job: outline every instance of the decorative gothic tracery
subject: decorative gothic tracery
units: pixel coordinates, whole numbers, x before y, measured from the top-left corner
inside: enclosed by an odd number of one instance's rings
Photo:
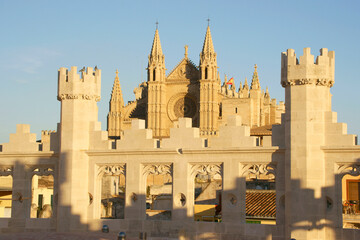
[[[242,167],[240,171],[240,175],[243,176],[245,176],[249,174],[253,174],[258,177],[261,175],[272,175],[273,178],[275,178],[276,172],[276,165],[272,164],[260,163],[262,164],[244,164]]]
[[[32,169],[32,175],[45,176],[53,175],[54,174],[54,170],[53,167],[45,166],[37,166]]]
[[[125,176],[125,164],[117,164],[115,165],[106,165],[100,166],[99,170],[98,171],[98,175],[103,174],[101,173],[108,175],[117,175],[124,174]]]
[[[159,175],[164,174],[168,174],[172,175],[172,164],[146,164],[145,166],[144,164],[143,175],[145,175],[146,176],[150,174]]]
[[[194,176],[195,176],[200,173],[200,174],[207,175],[213,175],[218,174],[222,176],[223,168],[222,163],[214,163],[210,164],[195,164],[191,166],[191,175]]]
[[[358,163],[348,163],[344,164],[339,164],[337,169],[337,173],[343,176],[347,174],[349,174],[353,176],[359,176],[360,174],[360,164]]]

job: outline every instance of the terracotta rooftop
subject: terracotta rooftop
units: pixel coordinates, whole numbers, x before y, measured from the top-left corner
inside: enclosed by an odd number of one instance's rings
[[[266,125],[264,126],[251,128],[250,133],[251,136],[271,136],[272,134],[272,125]]]
[[[246,193],[246,216],[249,217],[270,218],[275,218],[276,216],[276,194],[275,190],[247,190]]]

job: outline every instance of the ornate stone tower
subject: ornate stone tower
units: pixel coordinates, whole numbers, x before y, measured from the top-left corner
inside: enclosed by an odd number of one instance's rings
[[[216,53],[215,54],[213,43],[209,26],[208,25],[202,51],[200,54],[200,99],[199,103],[200,111],[200,129],[201,135],[215,135],[218,128],[219,108],[219,92],[221,83],[219,77],[218,77]]]
[[[80,223],[86,222],[89,202],[88,187],[88,178],[89,170],[88,155],[84,152],[89,149],[90,139],[90,126],[92,122],[97,122],[98,112],[97,103],[100,99],[101,87],[101,70],[88,67],[80,70],[81,76],[77,73],[77,67],[71,67],[70,72],[65,68],[60,68],[58,74],[58,99],[61,103],[60,138],[60,150],[59,165],[57,170],[58,176],[58,190],[62,193],[58,195],[57,226],[57,231],[67,231],[84,229],[86,226]]]
[[[305,48],[303,56],[297,59],[294,50],[288,48],[287,52],[282,54],[281,84],[285,89],[285,115],[283,119],[285,123],[285,190],[286,194],[285,203],[285,225],[290,227],[286,229],[286,238],[305,239],[327,239],[325,233],[325,227],[314,227],[314,225],[325,226],[331,223],[326,222],[327,216],[326,182],[325,171],[326,165],[324,153],[322,147],[327,145],[326,133],[334,127],[328,128],[328,123],[335,121],[328,117],[333,116],[331,109],[331,100],[330,87],[332,87],[334,82],[334,67],[335,55],[333,51],[329,52],[324,48],[320,50],[320,54],[314,63],[314,57],[310,52],[310,48]]]
[[[109,137],[114,138],[120,137],[122,129],[123,115],[124,102],[118,75],[118,70],[116,70],[116,75],[111,95],[110,106],[110,108],[108,116],[108,127]]]
[[[262,105],[261,102],[261,89],[257,70],[257,66],[255,63],[254,71],[250,88],[250,96],[249,94],[251,101],[250,105],[251,113],[251,127],[256,126],[261,126],[260,117],[261,111],[260,106]]]
[[[153,130],[153,137],[160,137],[165,135],[166,127],[165,128],[166,110],[166,96],[165,73],[166,70],[165,65],[165,58],[161,46],[158,29],[156,29],[151,52],[148,58],[148,79],[147,81],[148,85],[148,89],[147,120],[147,128]]]

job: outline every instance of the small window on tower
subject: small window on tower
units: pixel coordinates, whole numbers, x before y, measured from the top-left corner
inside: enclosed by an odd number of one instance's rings
[[[154,68],[153,73],[153,81],[155,81],[156,77],[156,72]]]
[[[238,108],[236,106],[235,110],[235,113],[238,113]]]
[[[205,79],[208,79],[208,70],[209,69],[205,68]]]

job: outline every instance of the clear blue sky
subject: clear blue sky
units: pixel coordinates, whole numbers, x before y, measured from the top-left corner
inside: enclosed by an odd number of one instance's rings
[[[258,65],[261,88],[269,87],[270,96],[278,100],[284,100],[284,90],[280,84],[280,57],[282,52],[289,48],[295,49],[297,56],[302,55],[303,47],[311,47],[313,55],[318,55],[320,48],[325,47],[336,52],[336,73],[335,84],[331,91],[333,95],[333,111],[338,112],[338,121],[348,123],[348,133],[360,134],[360,113],[358,103],[358,94],[360,90],[360,79],[358,70],[360,65],[360,1],[333,1],[329,0],[277,1],[262,0],[252,1],[202,1],[35,1],[0,0],[0,143],[8,142],[9,134],[15,132],[17,122],[31,124],[31,131],[36,133],[39,140],[41,130],[56,129],[56,125],[60,118],[60,102],[56,100],[57,88],[57,71],[60,67],[83,66],[98,66],[102,71],[102,99],[99,103],[99,118],[105,131],[109,100],[116,69],[118,69],[125,102],[134,99],[133,90],[146,76],[147,57],[150,51],[155,29],[155,22],[159,20],[159,32],[168,72],[183,58],[185,44],[189,45],[189,56],[197,65],[207,25],[207,17],[211,19],[210,25],[215,49],[218,55],[218,64],[222,79],[225,74],[235,78],[236,88],[245,77],[251,78],[254,64]]]

